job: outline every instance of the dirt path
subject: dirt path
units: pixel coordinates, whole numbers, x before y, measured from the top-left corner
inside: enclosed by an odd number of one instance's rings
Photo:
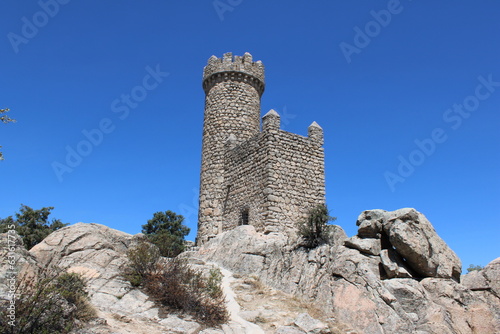
[[[235,333],[258,334],[266,334],[262,328],[255,324],[245,320],[238,315],[241,310],[241,308],[235,298],[235,293],[231,287],[231,284],[235,279],[230,271],[220,268],[223,275],[222,283],[222,287],[226,297],[228,311],[230,314],[230,322],[227,326],[223,326],[224,331],[226,334]]]

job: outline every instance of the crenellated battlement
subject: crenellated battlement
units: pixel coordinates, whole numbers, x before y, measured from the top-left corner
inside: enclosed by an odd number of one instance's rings
[[[217,58],[215,55],[210,57],[207,64],[204,69],[203,74],[203,87],[206,94],[216,83],[229,80],[234,81],[245,82],[255,87],[259,93],[259,95],[262,95],[265,85],[264,66],[261,61],[253,62],[252,55],[247,52],[242,56],[233,56],[232,53],[225,53],[222,58]]]

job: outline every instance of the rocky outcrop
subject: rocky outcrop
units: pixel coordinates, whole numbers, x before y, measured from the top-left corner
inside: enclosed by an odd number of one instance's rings
[[[110,333],[114,332],[123,333],[143,333],[151,334],[162,333],[162,327],[161,321],[175,321],[171,319],[160,319],[159,310],[149,298],[138,289],[132,288],[130,284],[121,277],[121,270],[127,260],[126,254],[127,250],[141,239],[142,235],[135,236],[109,228],[103,225],[78,223],[53,232],[30,250],[30,254],[36,258],[38,264],[44,268],[57,267],[69,272],[81,273],[86,278],[91,304],[96,308],[99,319],[94,324],[92,333]],[[128,330],[122,331],[125,324]]]
[[[474,291],[489,291],[493,294],[500,298],[500,257],[491,262],[485,267],[482,270],[472,271],[462,277],[462,284],[466,286],[470,289]]]
[[[389,251],[384,253],[384,267],[389,278],[398,277],[409,277],[410,273],[418,278],[432,277],[460,279],[461,267],[461,262],[458,257],[438,235],[431,224],[424,215],[411,208],[406,208],[390,212],[379,210],[364,211],[359,217],[356,224],[359,226],[358,235],[346,241],[346,246],[368,252],[359,245],[375,245],[369,249],[388,249]],[[372,250],[372,255],[378,255]]]
[[[476,271],[472,271],[462,276],[461,283],[471,291],[475,299],[484,300],[489,305],[498,305],[500,302],[500,257],[491,262],[481,270]],[[497,319],[497,324],[500,324],[500,307],[493,307],[488,310],[477,304],[474,307],[478,316],[478,323],[488,324],[486,319],[491,311]],[[500,332],[497,327],[497,332]]]
[[[349,238],[335,226],[336,236],[331,244],[308,250],[296,247],[297,243],[290,243],[284,235],[276,234],[265,235],[258,233],[250,226],[241,226],[214,238],[197,251],[184,255],[217,263],[239,274],[259,276],[264,283],[285,292],[307,300],[328,313],[345,332],[368,333],[492,333],[500,331],[499,317],[500,301],[493,289],[481,291],[482,295],[459,283],[460,261],[455,254],[437,234],[428,220],[420,213],[413,209],[403,209],[390,212],[380,210],[364,211],[358,220],[359,229],[357,237]],[[481,274],[485,283],[487,277],[495,277],[497,265],[493,261],[488,272]],[[283,328],[282,331],[296,332],[297,328]]]
[[[121,270],[127,261],[126,252],[145,236],[140,234],[134,236],[97,224],[86,224],[80,223],[60,229],[53,233],[28,252],[22,244],[21,238],[13,232],[11,238],[6,234],[0,234],[0,251],[3,258],[14,257],[13,270],[5,260],[0,267],[0,305],[8,301],[10,271],[14,273],[14,278],[25,277],[36,280],[40,273],[57,272],[61,270],[80,273],[85,277],[91,303],[98,316],[80,329],[74,330],[71,334],[161,334],[166,333],[185,334],[274,333],[280,328],[296,330],[300,333],[328,333],[324,323],[310,317],[304,307],[296,304],[292,297],[262,285],[261,289],[257,290],[247,283],[261,284],[258,278],[233,277],[232,272],[221,268],[224,275],[222,287],[226,296],[227,304],[230,314],[230,321],[219,328],[208,328],[188,315],[181,313],[173,313],[156,305],[140,289],[134,288],[121,277]],[[206,272],[218,265],[188,256],[189,262],[193,269]]]
[[[97,311],[98,318],[73,334],[141,333],[148,334],[173,333],[211,334],[234,333],[341,333],[391,334],[408,333],[500,333],[500,257],[481,270],[472,272],[457,279],[456,274],[460,269],[460,261],[437,234],[424,216],[413,209],[402,209],[392,212],[376,210],[362,212],[358,220],[359,229],[356,237],[348,238],[339,226],[331,226],[331,243],[309,250],[299,247],[300,244],[279,233],[260,234],[251,226],[242,226],[219,235],[201,247],[181,254],[195,270],[206,270],[218,265],[224,274],[223,285],[232,319],[220,328],[207,328],[188,316],[161,311],[145,294],[121,278],[121,269],[126,262],[126,251],[142,239],[142,235],[134,236],[96,224],[77,224],[57,230],[28,252],[17,235],[10,236],[11,248],[7,233],[0,237],[2,257],[15,256],[15,271],[36,277],[41,270],[53,267],[80,273],[86,277],[92,305]],[[0,268],[0,279],[4,280],[10,268],[5,261]],[[5,299],[7,283],[0,286],[0,299]]]

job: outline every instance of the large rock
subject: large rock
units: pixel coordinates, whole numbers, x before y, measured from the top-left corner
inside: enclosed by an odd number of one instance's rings
[[[326,333],[328,330],[328,326],[320,321],[313,318],[308,314],[306,313],[302,313],[295,319],[294,323],[295,325],[306,333],[309,334],[317,334]]]
[[[30,251],[37,259],[39,264],[44,267],[55,266],[70,272],[81,273],[87,280],[88,289],[92,304],[97,306],[103,317],[112,314],[127,317],[133,316],[142,317],[157,317],[158,311],[146,295],[136,289],[131,289],[130,284],[121,278],[122,269],[127,261],[126,253],[129,247],[135,244],[139,238],[98,224],[90,224],[79,223],[58,230],[51,234],[40,243],[33,247]]]
[[[430,322],[440,323],[443,329],[441,333],[500,333],[500,299],[490,293],[487,296],[475,293],[465,286],[450,279],[426,278],[419,283],[425,289],[430,298],[434,303],[433,307],[428,309],[424,308],[424,317]],[[434,327],[428,326],[422,326],[423,330]]]
[[[86,280],[91,303],[97,311],[98,316],[102,321],[83,333],[105,333],[109,332],[124,333],[134,332],[148,334],[162,333],[165,326],[160,323],[159,310],[149,297],[139,290],[131,287],[130,283],[124,280],[121,275],[122,269],[127,261],[126,251],[138,242],[144,236],[140,235],[135,236],[98,224],[78,223],[53,232],[40,243],[33,247],[30,252],[41,266],[46,268],[57,267],[67,271],[82,274]]]
[[[468,274],[462,276],[462,284],[470,290],[476,301],[476,303],[472,309],[474,312],[475,326],[478,328],[483,328],[485,333],[490,332],[500,333],[500,257],[491,262],[481,270],[469,272]],[[492,312],[497,320],[495,330],[487,329],[492,327],[488,320]]]
[[[461,262],[458,257],[438,235],[431,224],[424,215],[413,209],[402,209],[391,213],[391,217],[383,230],[388,230],[389,240],[399,254],[403,256],[412,269],[419,274],[424,277],[452,278],[459,281],[461,272]]]
[[[461,262],[458,257],[438,235],[432,225],[423,214],[411,208],[405,208],[390,212],[382,210],[372,210],[363,212],[359,217],[356,224],[359,226],[358,233],[358,237],[363,238],[379,238],[383,249],[388,249],[395,248],[396,252],[404,259],[406,264],[420,277],[454,278],[456,281],[460,281],[461,266]]]
[[[403,260],[400,256],[395,250],[391,249],[385,249],[380,252],[381,263],[388,278],[408,278],[412,276],[407,269],[405,264]]]
[[[343,332],[356,331],[364,333],[384,333],[384,325],[390,326],[401,333],[411,330],[410,324],[402,322],[390,323],[391,317],[395,312],[380,298],[375,298],[379,289],[385,290],[380,282],[379,268],[380,260],[378,256],[364,255],[357,250],[343,246],[345,238],[341,238],[330,245],[324,245],[308,251],[286,243],[286,238],[278,236],[265,235],[257,233],[252,226],[243,226],[228,231],[211,240],[200,248],[199,252],[190,254],[219,264],[239,274],[255,274],[265,283],[283,291],[311,301],[319,308],[336,320],[335,325]],[[225,249],[230,251],[231,256],[227,256]],[[249,256],[257,258],[248,261]],[[380,320],[379,315],[387,319]]]
[[[358,236],[362,238],[380,238],[381,233],[383,230],[383,225],[387,218],[387,211],[378,209],[373,210],[368,210],[361,213],[356,222],[356,224],[358,227]]]
[[[491,262],[482,270],[483,274],[486,279],[488,283],[488,285],[494,293],[495,294],[500,298],[500,258],[497,258]]]
[[[378,238],[361,238],[357,236],[353,236],[353,237],[346,239],[344,243],[347,247],[353,248],[358,250],[361,252],[366,253],[372,255],[380,255],[381,247],[381,240]]]

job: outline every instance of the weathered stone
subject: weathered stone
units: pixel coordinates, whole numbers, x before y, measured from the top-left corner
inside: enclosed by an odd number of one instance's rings
[[[30,254],[36,259],[38,264],[44,268],[57,267],[65,270],[82,274],[86,279],[90,301],[96,310],[98,315],[107,325],[97,324],[88,331],[99,333],[120,332],[125,323],[130,332],[149,334],[161,334],[163,326],[159,324],[159,310],[146,294],[137,289],[133,289],[130,284],[121,277],[122,269],[127,260],[126,253],[128,248],[136,244],[144,235],[133,236],[98,224],[91,224],[77,223],[54,232],[30,250]]]
[[[199,332],[199,334],[226,334],[223,330],[210,328],[209,329],[205,329]]]
[[[484,276],[488,282],[488,285],[498,298],[500,298],[500,258],[497,258],[488,264],[482,271],[482,272]]]
[[[358,231],[358,236],[362,238],[375,238],[379,237],[382,231],[382,227],[384,222],[386,218],[386,211],[376,209],[378,210],[370,210],[362,212],[359,216],[355,225],[359,226]]]
[[[278,327],[275,333],[276,334],[305,334],[307,333],[295,327],[289,326],[281,326],[279,327]]]
[[[393,212],[389,213],[391,217],[386,224],[388,232],[389,240],[399,254],[406,260],[408,264],[415,272],[424,277],[429,277],[452,278],[459,281],[461,270],[461,262],[459,258],[437,234],[433,227],[424,215],[413,209],[401,209]]]
[[[328,331],[328,326],[320,321],[313,318],[308,314],[306,313],[301,313],[295,320],[295,325],[302,330],[308,334],[317,334],[324,333]]]
[[[413,276],[409,273],[403,260],[397,252],[392,249],[383,249],[380,254],[381,262],[385,271],[387,278],[408,278]]]
[[[357,236],[353,236],[353,237],[346,239],[344,243],[347,247],[356,249],[364,253],[372,255],[379,255],[381,250],[381,243],[380,239],[368,238],[361,238]]]
[[[500,333],[500,321],[496,321],[496,326],[490,319],[492,314],[496,315],[496,319],[500,319],[500,291],[499,287],[500,281],[500,257],[491,262],[481,270],[470,272],[462,277],[461,283],[471,291],[473,298],[472,305],[469,307],[472,325],[471,326],[479,333]]]
[[[437,234],[433,227],[423,214],[411,208],[405,208],[390,212],[382,210],[373,210],[365,211],[359,216],[356,224],[359,225],[358,236],[362,238],[379,238],[382,249],[388,249],[395,248],[396,252],[405,260],[406,265],[412,269],[416,274],[422,277],[431,277],[452,278],[459,281],[461,269],[461,261],[456,255]],[[388,275],[392,277],[395,273],[391,268],[389,258],[385,256],[385,263],[389,271]]]
[[[418,315],[422,312],[422,308],[427,308],[430,304],[424,288],[420,285],[418,281],[411,279],[400,278],[396,279],[384,280],[383,284],[394,297],[397,302],[407,314],[412,314],[411,319],[419,318]]]
[[[474,292],[468,289],[464,286],[450,279],[430,278],[426,278],[420,283],[436,306],[432,310],[428,309],[423,309],[422,311],[427,319],[440,320],[450,333],[496,333],[500,332],[500,323],[497,319],[500,314],[500,299],[496,296],[496,301],[475,297]]]
[[[166,318],[162,319],[159,323],[169,330],[170,333],[175,334],[194,334],[199,332],[201,328],[201,325],[193,321],[187,321],[180,318],[174,315],[170,315]]]
[[[329,231],[330,241],[333,247],[341,246],[344,245],[344,241],[348,238],[344,230],[340,226],[336,225],[329,225]]]
[[[253,311],[242,311],[238,313],[239,316],[245,320],[251,322],[256,322],[261,313],[261,312],[255,310]]]
[[[461,284],[462,284],[472,290],[485,290],[490,289],[489,283],[484,276],[484,274],[482,270],[475,270],[461,276]]]

